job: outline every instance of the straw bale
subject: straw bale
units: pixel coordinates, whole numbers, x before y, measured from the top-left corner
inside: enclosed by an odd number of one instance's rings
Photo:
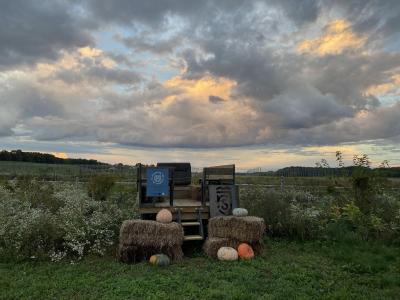
[[[128,220],[123,222],[120,231],[119,241],[121,245],[130,246],[132,245],[144,247],[150,247],[159,248],[177,246],[181,246],[183,242],[183,237],[184,235],[182,226],[179,224],[174,222],[166,224],[150,220]]]
[[[241,241],[254,242],[261,240],[265,231],[265,224],[263,219],[258,217],[248,216],[244,217],[228,216],[219,216],[219,217],[210,218],[208,226],[209,237],[216,237],[232,239]]]
[[[144,247],[135,245],[129,246],[119,245],[117,256],[120,261],[126,263],[134,263],[149,259],[152,255],[159,254],[164,254],[168,256],[173,262],[179,261],[183,259],[183,253],[182,249],[180,245],[172,246],[168,246],[160,248],[156,247]]]
[[[182,246],[183,240],[183,230],[182,226],[176,223],[169,223],[167,224],[149,220],[129,220],[124,221],[120,229],[119,245],[117,253],[118,259],[122,262],[129,263],[133,263],[148,259],[151,255],[163,253],[170,257],[171,261],[177,261],[183,258]]]
[[[249,244],[252,248],[256,256],[261,255],[264,248],[263,241],[261,240],[252,242],[244,241],[240,241],[235,239],[221,238],[217,238],[213,237],[215,238],[207,238],[203,246],[203,250],[206,254],[206,255],[210,257],[217,258],[217,253],[220,247],[231,247],[237,249],[240,244],[244,242]]]

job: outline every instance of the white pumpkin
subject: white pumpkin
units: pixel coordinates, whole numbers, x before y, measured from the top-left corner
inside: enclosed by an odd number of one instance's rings
[[[238,260],[238,253],[234,248],[230,247],[222,247],[218,250],[217,255],[218,259],[222,261],[233,261]]]
[[[234,208],[232,212],[233,216],[242,217],[248,216],[248,212],[247,209],[243,208]]]
[[[159,211],[156,216],[156,221],[163,223],[168,223],[172,222],[172,213],[167,209],[163,209]]]

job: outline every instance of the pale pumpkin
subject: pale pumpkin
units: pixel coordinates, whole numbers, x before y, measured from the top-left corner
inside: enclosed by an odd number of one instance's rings
[[[168,256],[164,254],[155,254],[157,255],[152,255],[149,260],[149,261],[152,265],[161,266],[168,266],[170,264],[170,260]]]
[[[243,208],[234,208],[232,212],[233,216],[242,217],[244,217],[248,215],[248,213],[247,209]]]
[[[238,253],[234,248],[228,247],[222,247],[218,250],[217,255],[218,259],[222,261],[234,261],[238,259]]]
[[[156,221],[163,223],[168,223],[172,222],[172,213],[167,209],[163,209],[159,211],[156,216]]]
[[[246,243],[241,243],[238,247],[238,255],[240,259],[248,260],[254,258],[254,252],[251,246]]]

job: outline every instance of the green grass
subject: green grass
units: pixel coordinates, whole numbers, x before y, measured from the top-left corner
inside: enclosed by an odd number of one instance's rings
[[[227,262],[220,262],[197,255],[165,268],[157,268],[144,263],[133,265],[119,264],[113,257],[99,258],[89,258],[74,264],[67,263],[31,262],[7,263],[0,264],[0,299],[43,299],[47,298],[60,299],[215,299],[305,299],[313,298],[344,299],[398,299],[400,294],[400,248],[368,243],[348,244],[336,244],[320,242],[294,242],[283,240],[270,240],[263,255],[251,261]]]

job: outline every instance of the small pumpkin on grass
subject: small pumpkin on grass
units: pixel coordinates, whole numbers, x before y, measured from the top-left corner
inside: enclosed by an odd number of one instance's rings
[[[241,259],[245,260],[249,260],[253,258],[254,258],[254,252],[251,246],[246,243],[241,243],[238,247],[238,255],[240,258]]]
[[[167,266],[170,264],[170,260],[168,256],[164,254],[155,254],[157,255],[152,255],[149,260],[150,264],[158,266]]]
[[[238,259],[238,253],[234,248],[230,247],[222,247],[218,250],[217,255],[218,259],[222,261],[234,261]]]

